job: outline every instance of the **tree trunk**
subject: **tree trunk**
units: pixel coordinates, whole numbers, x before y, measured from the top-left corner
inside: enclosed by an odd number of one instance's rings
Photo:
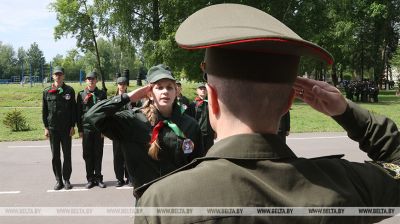
[[[156,41],[159,40],[161,35],[160,22],[159,4],[159,0],[153,0],[152,3],[152,21],[153,31],[152,40]]]
[[[89,24],[91,31],[92,36],[92,40],[94,44],[96,57],[97,63],[97,68],[100,74],[101,79],[102,83],[102,88],[107,94],[107,89],[105,85],[105,80],[102,69],[101,64],[100,57],[97,44],[96,37],[94,30],[93,22],[91,17],[88,15],[87,4],[86,6],[86,1],[83,1],[87,17],[88,17]]]

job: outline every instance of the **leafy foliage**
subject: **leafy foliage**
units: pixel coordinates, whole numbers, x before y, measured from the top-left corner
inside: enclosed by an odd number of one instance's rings
[[[30,130],[29,124],[27,123],[26,118],[26,117],[22,115],[22,112],[16,109],[13,110],[8,112],[7,112],[3,120],[3,124],[7,127],[11,129],[13,131],[26,131]]]
[[[44,65],[45,61],[43,53],[39,48],[38,44],[35,41],[26,52],[26,57],[28,62],[31,66],[33,75],[38,75],[42,65],[43,63]]]
[[[3,45],[1,41],[0,42],[0,79],[4,79],[8,78],[8,75],[6,74],[11,74],[16,72],[16,70],[15,66],[17,62],[17,61],[13,47],[10,45]]]
[[[83,54],[70,52],[64,57],[56,57],[54,63],[61,64],[73,73],[70,77],[77,77],[78,68],[87,71],[101,66],[106,79],[112,78],[115,73],[127,68],[136,73],[142,67],[148,68],[156,64],[163,63],[169,65],[177,77],[200,81],[200,72],[199,64],[203,59],[203,51],[186,51],[179,48],[175,42],[174,37],[176,31],[180,24],[190,15],[205,6],[228,2],[224,0],[198,0],[194,1],[176,0],[54,0],[50,7],[57,15],[58,23],[55,29],[55,38],[59,39],[65,36],[71,36],[77,39],[77,47]],[[246,0],[231,0],[230,3],[238,3],[253,6],[270,14],[284,23],[303,38],[318,44],[331,52],[335,60],[334,66],[327,68],[324,64],[311,58],[302,59],[299,74],[307,74],[316,79],[327,80],[330,76],[333,82],[343,80],[344,76],[352,76],[352,79],[369,79],[379,81],[389,78],[394,56],[399,43],[400,29],[400,1],[396,0],[296,0],[274,1]],[[0,72],[16,72],[5,69],[0,46]],[[18,64],[22,63],[18,51]],[[96,40],[99,46],[96,53]]]

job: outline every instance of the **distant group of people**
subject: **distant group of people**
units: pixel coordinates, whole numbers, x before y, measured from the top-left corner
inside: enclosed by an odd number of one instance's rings
[[[95,186],[105,188],[102,172],[102,162],[104,142],[104,135],[113,140],[113,154],[114,170],[117,181],[116,186],[118,187],[128,184],[138,187],[156,178],[168,173],[198,157],[203,156],[214,143],[215,135],[210,125],[207,104],[207,91],[204,83],[197,85],[197,95],[193,102],[182,95],[182,86],[180,82],[176,81],[168,67],[163,65],[158,65],[149,70],[147,81],[151,86],[150,90],[147,86],[134,91],[140,91],[136,101],[130,101],[114,106],[114,98],[119,99],[127,94],[127,77],[119,75],[116,80],[117,86],[116,96],[108,100],[105,92],[97,87],[97,72],[92,72],[86,75],[85,79],[87,86],[77,94],[76,101],[74,89],[64,83],[64,72],[62,67],[55,67],[53,77],[54,83],[43,91],[43,121],[45,128],[45,135],[49,138],[52,151],[53,170],[56,178],[55,190],[66,189],[71,189],[70,177],[72,169],[71,164],[71,139],[74,134],[74,127],[76,122],[80,138],[82,138],[83,158],[85,162],[87,183],[85,187],[89,189]],[[110,121],[117,118],[121,116],[125,119],[132,115],[132,120],[142,119],[138,127],[119,121]],[[167,162],[156,162],[161,158],[166,158],[177,157]],[[61,148],[63,153],[64,161],[61,166]],[[168,126],[169,132],[165,132],[164,126]],[[130,149],[138,149],[140,156],[135,151]],[[147,160],[149,164],[141,165]],[[149,136],[153,137],[147,142]],[[136,138],[140,135],[142,139]],[[169,83],[164,82],[169,79]]]
[[[308,55],[332,65],[333,59],[329,52],[317,45],[304,40],[282,23],[263,11],[241,4],[216,4],[199,10],[186,19],[177,30],[175,38],[179,46],[186,49],[205,49],[205,57],[201,65],[206,83],[198,86],[196,100],[188,105],[170,70],[165,65],[158,65],[149,69],[147,76],[148,85],[127,93],[123,93],[97,102],[83,114],[82,124],[93,127],[100,135],[105,135],[120,144],[128,174],[133,176],[134,193],[138,207],[170,207],[174,208],[203,207],[211,208],[308,207],[400,207],[400,134],[394,122],[387,118],[369,112],[343,97],[338,89],[324,82],[297,77],[301,56]],[[355,163],[342,159],[340,155],[314,158],[310,159],[297,157],[279,135],[286,136],[288,131],[279,131],[282,118],[289,110],[295,97],[300,99],[317,111],[327,115],[344,128],[350,138],[358,142],[361,149],[373,160],[366,163]],[[328,215],[324,216],[280,215],[206,215],[202,213],[189,215],[146,215],[135,216],[135,223],[356,223],[371,223],[387,218],[386,216]],[[66,187],[71,173],[70,161],[65,162],[62,174],[59,168],[59,142],[69,147],[74,125],[74,114],[55,111],[44,117],[46,132],[52,145],[54,170],[58,184],[64,178]],[[74,108],[74,91],[55,77],[55,83],[44,91],[45,110]],[[103,176],[95,170],[88,174],[88,181],[95,180],[98,184]],[[127,104],[142,102],[142,107],[123,109]],[[215,143],[206,139],[219,138]]]
[[[344,85],[346,96],[347,99],[358,102],[378,102],[379,89],[378,85],[375,82],[371,81],[365,80],[363,81],[346,81],[345,80]]]
[[[56,180],[56,184],[53,190],[59,190],[63,188],[67,190],[71,189],[70,177],[72,172],[71,159],[71,141],[75,131],[75,124],[77,124],[79,135],[82,138],[83,158],[85,162],[87,183],[85,188],[91,188],[97,185],[102,188],[106,187],[103,181],[102,171],[102,163],[104,140],[103,135],[97,130],[91,126],[84,123],[82,119],[85,113],[95,104],[107,98],[106,93],[96,87],[98,73],[92,72],[86,75],[85,79],[87,86],[75,96],[75,92],[73,88],[64,83],[64,69],[58,65],[54,70],[52,77],[54,81],[50,86],[44,89],[42,103],[42,118],[45,128],[45,136],[49,138],[52,154],[52,164],[53,170]],[[62,149],[64,161],[61,165],[61,149]]]

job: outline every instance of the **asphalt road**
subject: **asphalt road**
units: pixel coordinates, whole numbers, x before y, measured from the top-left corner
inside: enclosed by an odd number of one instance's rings
[[[107,140],[105,142],[103,161],[103,169],[104,181],[108,188],[102,189],[97,187],[87,190],[83,187],[86,183],[84,163],[80,140],[74,140],[72,150],[72,170],[71,182],[75,188],[69,191],[52,191],[55,182],[51,167],[51,153],[48,141],[0,142],[0,208],[19,207],[24,207],[28,209],[37,208],[45,209],[50,208],[76,207],[125,208],[131,208],[136,204],[130,187],[115,188],[116,182],[113,167],[111,141]],[[368,159],[365,154],[358,149],[358,144],[353,142],[343,133],[305,133],[290,135],[287,142],[297,155],[303,157],[315,157],[336,154],[345,154],[345,158],[352,161],[361,162]],[[9,216],[13,213],[4,214],[0,213],[0,224],[17,223],[45,224],[56,223],[80,224],[95,223],[101,224],[132,223],[132,217],[127,214],[111,216],[98,216],[86,213],[84,209],[75,211],[78,216],[53,216],[49,215],[41,216],[24,216],[20,210],[19,215]],[[400,217],[398,216],[386,220],[380,223],[400,223]],[[27,210],[27,214],[33,211]]]

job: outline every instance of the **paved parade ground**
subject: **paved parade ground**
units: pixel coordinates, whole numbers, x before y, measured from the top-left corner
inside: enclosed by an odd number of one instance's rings
[[[63,190],[59,191],[52,190],[55,182],[51,167],[51,153],[48,141],[0,142],[0,208],[25,208],[27,213],[34,213],[36,209],[75,207],[74,216],[69,215],[23,216],[23,214],[16,215],[12,210],[7,214],[0,213],[0,224],[17,223],[35,223],[39,224],[56,223],[80,224],[95,223],[99,224],[104,223],[110,224],[119,223],[132,223],[133,218],[125,213],[121,216],[117,214],[111,216],[108,209],[109,216],[93,216],[93,214],[85,214],[84,207],[98,207],[111,209],[126,208],[132,208],[135,203],[131,187],[115,188],[116,181],[113,169],[112,143],[108,138],[105,142],[103,161],[103,168],[104,182],[108,187],[104,189],[97,187],[88,190],[83,187],[86,183],[84,163],[82,156],[81,140],[74,140],[72,148],[72,170],[71,182],[74,186],[72,190],[67,191]],[[297,155],[303,157],[315,157],[336,154],[345,154],[345,158],[352,161],[362,162],[370,159],[358,149],[358,144],[352,141],[343,133],[304,133],[290,135],[287,142]],[[400,223],[400,215],[381,222],[386,224],[393,223]]]

